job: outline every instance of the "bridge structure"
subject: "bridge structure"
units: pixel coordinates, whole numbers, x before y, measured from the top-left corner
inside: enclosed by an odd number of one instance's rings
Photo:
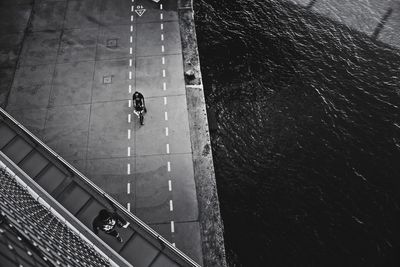
[[[0,72],[11,81],[6,93],[0,96],[4,110],[0,110],[0,146],[3,177],[20,196],[29,199],[29,205],[41,210],[43,205],[48,212],[35,219],[52,218],[45,229],[56,223],[63,232],[73,231],[89,247],[94,259],[113,266],[225,266],[222,232],[210,146],[204,98],[197,58],[197,68],[185,55],[185,46],[192,49],[194,28],[182,29],[182,16],[193,25],[193,10],[190,1],[164,0],[159,1],[141,0],[78,0],[42,1],[4,1],[2,10],[9,10],[0,22],[0,30],[10,37],[0,49],[5,50],[17,43],[8,53],[8,59],[0,64]],[[92,232],[91,225],[94,218],[102,208],[114,210],[131,224],[127,228],[119,230],[124,241],[120,243],[114,238],[102,233],[97,238]],[[20,226],[11,203],[1,207],[6,226],[17,230],[17,234],[4,240],[13,240],[13,248],[29,224]],[[132,93],[139,90],[144,96],[147,111],[142,127],[133,113]],[[50,255],[43,242],[44,251],[36,260],[44,257],[54,263],[74,255],[59,251]],[[25,233],[23,240],[35,244],[52,237],[37,231]],[[24,266],[43,266],[37,263],[25,261]],[[14,250],[11,254],[0,254],[11,261]],[[5,186],[3,198],[9,196]],[[16,205],[15,210],[27,209]],[[38,202],[33,203],[28,193]]]
[[[373,39],[380,41],[396,48],[400,48],[400,35],[397,30],[400,26],[400,21],[398,18],[400,14],[400,1],[396,0],[381,0],[359,1],[336,1],[314,0],[288,0],[288,1],[301,6],[324,17],[329,18],[346,26],[352,29],[365,34]]]
[[[4,111],[0,108],[0,150],[1,186],[0,186],[2,226],[4,235],[1,244],[9,249],[3,249],[0,256],[3,266],[46,266],[46,264],[76,266],[125,266],[200,266],[122,206],[27,130]],[[124,218],[129,224],[127,228],[119,231],[126,241],[121,244],[116,238],[101,232],[98,237],[93,234],[92,224],[93,220],[103,208],[115,212]],[[24,258],[20,255],[32,254],[36,249],[38,258],[28,257]],[[25,245],[15,241],[15,237],[20,240],[24,239]],[[5,227],[11,228],[11,231],[4,231]]]

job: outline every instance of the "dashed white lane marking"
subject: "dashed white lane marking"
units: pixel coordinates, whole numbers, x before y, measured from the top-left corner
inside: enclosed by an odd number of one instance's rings
[[[133,43],[133,36],[130,36],[130,43]]]
[[[170,180],[168,181],[169,191],[172,191],[172,181]]]
[[[134,18],[132,14],[131,16],[131,22],[133,22],[133,18]]]
[[[132,139],[131,138],[131,129],[128,129],[128,140]]]
[[[162,57],[162,64],[165,65],[165,57]]]
[[[165,131],[166,136],[169,136],[169,128],[167,127],[166,126]]]
[[[166,82],[163,82],[163,90],[166,91]]]
[[[160,4],[160,9],[163,10],[163,6],[164,5]]]
[[[130,26],[130,31],[133,32],[133,25]]]
[[[171,164],[168,160],[167,167],[168,172],[171,172]]]
[[[173,211],[173,202],[171,199],[169,203],[170,203],[170,211]]]
[[[130,203],[127,203],[127,209],[130,213]]]
[[[164,97],[164,105],[167,105],[167,97]]]
[[[131,170],[131,166],[129,162],[127,165],[127,174],[130,175]]]
[[[134,12],[134,6],[131,6],[131,12]]]
[[[128,100],[128,106],[131,107],[132,105],[132,100]]]
[[[129,66],[132,67],[132,59],[129,59]]]
[[[165,29],[164,28],[164,24],[162,22],[161,26],[161,30]]]
[[[132,77],[132,73],[133,72],[129,71],[129,78],[131,81]]]
[[[166,144],[166,151],[168,155],[170,153],[170,149],[169,144]]]
[[[127,194],[130,194],[131,190],[131,183],[127,183]]]
[[[160,14],[160,19],[163,20],[163,13]]]
[[[161,41],[164,41],[164,34],[161,34]]]
[[[162,74],[165,79],[166,75],[166,70],[164,68],[162,72],[164,73]]]
[[[132,54],[133,50],[132,51],[132,47],[130,47],[130,54]]]
[[[128,114],[128,123],[131,123],[131,114]]]
[[[131,155],[131,147],[128,147],[127,150],[127,156],[130,157]]]
[[[128,89],[130,94],[132,91],[132,85],[129,85]]]
[[[168,114],[169,113],[165,112],[165,120],[168,121]]]
[[[174,221],[171,221],[171,231],[173,234],[175,230],[174,225]]]
[[[162,44],[161,49],[162,53],[166,52],[165,51],[165,46],[163,45]]]

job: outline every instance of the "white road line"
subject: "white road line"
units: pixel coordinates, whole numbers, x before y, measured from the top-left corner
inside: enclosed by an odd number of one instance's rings
[[[130,168],[131,166],[128,162],[127,167],[127,174],[130,175],[130,170],[131,172]]]
[[[164,105],[167,105],[167,97],[164,97]]]
[[[130,43],[133,43],[133,36],[130,36]]]
[[[173,211],[173,202],[174,201],[170,200],[170,211]]]
[[[129,59],[129,66],[132,67],[132,59]]]
[[[168,155],[170,152],[170,148],[169,144],[166,144],[166,151]]]
[[[170,180],[168,181],[169,191],[172,191],[172,181]]]
[[[132,91],[132,85],[129,85],[128,89],[129,87],[129,93],[133,92]]]
[[[128,114],[128,123],[131,123],[131,114]]]
[[[131,46],[130,49],[130,54],[132,54],[132,50],[133,51]]]
[[[127,194],[130,194],[131,192],[131,183],[127,183]]]
[[[132,14],[131,16],[131,22],[133,22],[133,18],[134,18]]]
[[[130,31],[133,32],[133,25],[130,26]]]
[[[168,172],[171,172],[171,164],[168,160],[167,166]]]
[[[174,221],[171,221],[171,232],[174,233],[175,231],[174,225]]]
[[[131,138],[131,129],[128,129],[128,140],[132,139]]]
[[[164,24],[162,22],[161,26],[161,30],[165,29],[164,28]]]
[[[160,14],[160,19],[163,20],[163,13]]]
[[[161,47],[162,52],[164,53],[165,51],[165,46],[163,44]]]
[[[131,12],[134,12],[134,6],[132,4],[131,8]]]
[[[160,9],[163,10],[163,6],[164,5],[160,4]]]
[[[131,81],[132,77],[132,73],[133,72],[129,71],[129,78]]]
[[[163,77],[166,77],[166,71],[167,70],[163,69],[163,75],[162,73]]]
[[[164,66],[165,62],[165,57],[162,57],[162,63]]]
[[[163,89],[165,92],[166,88],[166,82],[163,82]]]
[[[169,113],[165,112],[165,120],[168,121],[168,114]]]
[[[130,213],[130,203],[127,203],[127,209]]]
[[[161,34],[161,41],[164,41],[164,34]]]
[[[132,104],[132,100],[128,100],[128,107],[131,108]]]
[[[169,136],[169,128],[167,127],[166,126],[165,131],[166,136]]]
[[[127,154],[128,157],[132,156],[131,155],[131,147],[128,147]]]

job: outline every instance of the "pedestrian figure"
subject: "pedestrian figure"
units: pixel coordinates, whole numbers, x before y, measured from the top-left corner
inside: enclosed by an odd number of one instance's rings
[[[128,227],[129,223],[116,213],[114,213],[110,212],[105,209],[102,209],[94,220],[93,223],[93,230],[96,235],[97,235],[99,229],[106,233],[107,234],[116,237],[118,241],[122,243],[123,241],[119,234],[115,228],[117,227],[121,227],[125,228]]]

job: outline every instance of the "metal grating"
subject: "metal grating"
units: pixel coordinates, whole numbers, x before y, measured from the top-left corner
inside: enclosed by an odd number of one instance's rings
[[[50,211],[33,197],[26,188],[19,184],[10,172],[5,168],[0,166],[0,206],[1,214],[8,227],[17,231],[22,238],[20,239],[30,242],[32,246],[38,249],[41,253],[42,259],[56,266],[110,266],[110,262],[95,251],[95,249],[88,244]],[[0,225],[0,229],[4,232],[6,228]]]

